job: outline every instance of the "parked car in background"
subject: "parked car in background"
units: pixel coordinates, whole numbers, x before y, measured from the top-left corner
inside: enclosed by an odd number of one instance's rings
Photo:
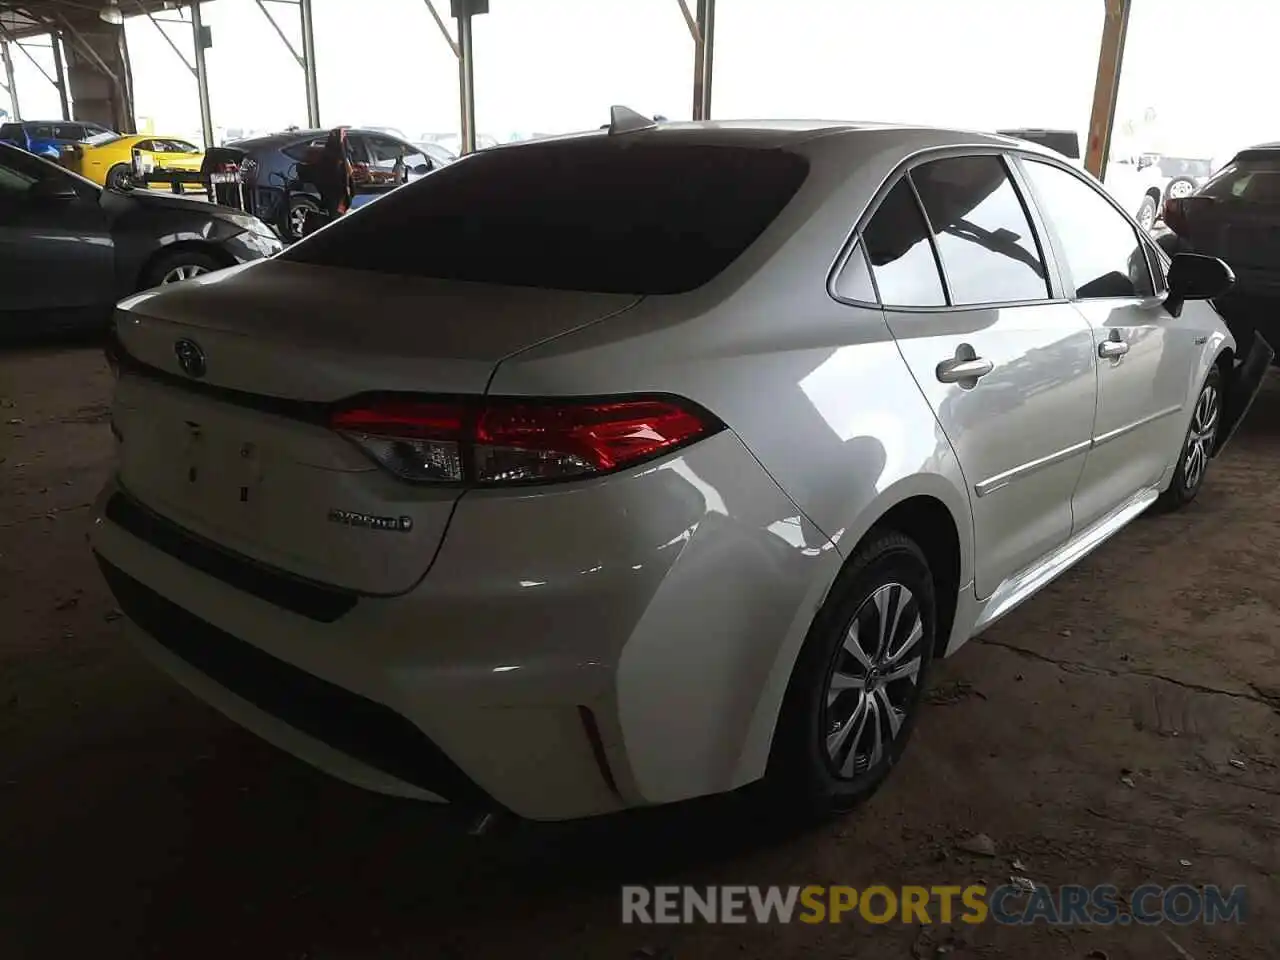
[[[199,172],[203,159],[203,149],[187,141],[177,138],[152,135],[134,135],[102,134],[72,148],[66,161],[67,167],[100,185],[123,189],[132,183],[134,176],[134,152],[138,152],[145,166],[155,171],[173,170],[189,172]],[[203,190],[202,186],[193,184],[192,189]]]
[[[1147,231],[1153,227],[1159,215],[1163,193],[1160,171],[1155,168],[1153,156],[1147,155],[1129,156],[1117,154],[1109,160],[1103,182],[1105,188]],[[1085,170],[1080,144],[1080,137],[1075,131],[1032,128],[1019,128],[996,131],[1001,135],[1034,143],[1063,155],[1078,169]]]
[[[123,296],[148,287],[170,283],[279,252],[282,245],[266,225],[252,216],[194,200],[154,192],[106,190],[54,163],[7,144],[0,144],[0,336],[58,329],[105,327],[114,304]]]
[[[420,149],[433,163],[438,168],[456,160],[458,156],[441,143],[430,141],[417,141],[413,144]]]
[[[206,174],[226,169],[238,171],[251,198],[253,212],[262,219],[273,224],[290,240],[301,237],[308,215],[322,211],[322,200],[319,187],[299,178],[298,165],[306,162],[312,151],[322,148],[330,129],[294,129],[254,139],[238,141],[210,149],[206,154],[202,171]],[[393,181],[394,171],[402,168],[408,181],[415,180],[434,169],[437,164],[420,146],[377,131],[359,128],[348,128],[348,142],[352,152],[358,189],[384,192],[401,184]]]
[[[1274,343],[1280,340],[1280,142],[1244,149],[1190,196],[1167,198],[1163,218],[1172,235],[1163,243],[1169,253],[1191,252],[1220,257],[1230,264],[1237,278],[1233,290],[1216,303],[1238,339],[1245,341],[1257,330]]]
[[[1155,160],[1164,181],[1164,197],[1177,199],[1190,195],[1207,182],[1215,170],[1213,160],[1205,158],[1179,157],[1160,155]]]
[[[877,788],[902,757],[935,659],[953,652],[1157,503],[1168,509],[1189,503],[1261,382],[1210,305],[1231,279],[1218,259],[1167,257],[1098,184],[1049,151],[1000,137],[935,129],[787,122],[632,126],[481,151],[330,225],[267,263],[122,302],[113,340],[118,467],[93,509],[90,538],[101,569],[140,644],[171,674],[230,717],[304,759],[367,789],[540,819],[581,817],[733,790],[750,784],[779,810],[803,816],[845,810]]]
[[[0,143],[7,143],[21,148],[31,153],[57,160],[63,152],[74,145],[85,142],[94,137],[114,132],[96,123],[73,121],[17,121],[0,124]]]

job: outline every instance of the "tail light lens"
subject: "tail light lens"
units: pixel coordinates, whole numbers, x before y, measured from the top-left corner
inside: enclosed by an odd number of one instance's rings
[[[397,399],[348,403],[331,415],[330,426],[356,444],[380,466],[402,479],[418,482],[472,483],[486,485],[548,482],[603,474],[634,466],[723,429],[719,420],[685,400],[665,398],[629,398],[584,402],[554,402],[494,399],[474,402]]]
[[[1186,227],[1185,204],[1185,198],[1174,198],[1170,197],[1165,200],[1163,212],[1163,219],[1168,229],[1179,235],[1185,235]]]

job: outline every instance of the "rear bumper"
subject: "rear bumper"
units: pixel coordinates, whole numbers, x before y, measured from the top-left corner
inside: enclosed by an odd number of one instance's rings
[[[275,744],[334,775],[371,789],[544,819],[566,819],[733,789],[762,774],[777,709],[795,652],[839,564],[838,554],[731,435],[725,432],[633,475],[616,475],[545,496],[467,495],[460,503],[431,572],[413,591],[395,598],[349,597],[259,569],[255,580],[207,542],[202,550],[121,514],[113,483],[98,503],[91,538],[106,579],[151,657],[197,695]]]

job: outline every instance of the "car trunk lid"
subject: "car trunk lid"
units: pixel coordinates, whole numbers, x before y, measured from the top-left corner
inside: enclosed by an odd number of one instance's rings
[[[121,372],[113,410],[121,484],[147,507],[190,531],[261,564],[318,582],[379,595],[408,591],[429,568],[461,489],[457,486],[404,483],[383,470],[328,425],[328,410],[334,401],[369,392],[398,391],[455,395],[482,395],[498,362],[512,353],[618,312],[639,300],[636,296],[506,288],[386,276],[267,261],[134,297],[117,316],[115,336]]]

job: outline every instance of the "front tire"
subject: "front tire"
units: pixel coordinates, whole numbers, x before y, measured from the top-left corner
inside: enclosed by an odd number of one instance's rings
[[[812,820],[848,810],[874,794],[901,757],[912,730],[935,645],[935,602],[933,578],[925,555],[913,541],[892,531],[873,535],[846,564],[812,626],[794,668],[776,730],[763,792],[772,808],[787,815]]]
[[[1139,225],[1145,230],[1151,230],[1155,223],[1157,216],[1157,200],[1148,194],[1144,197],[1139,209],[1135,217]]]
[[[124,163],[118,163],[110,168],[106,177],[106,186],[110,189],[123,191],[133,188],[133,172],[130,166]]]
[[[1188,177],[1176,177],[1166,186],[1166,194],[1170,197],[1176,199],[1181,199],[1190,196],[1196,192],[1198,186],[1194,180]]]
[[[1156,505],[1162,512],[1178,509],[1193,501],[1203,485],[1214,450],[1221,421],[1223,395],[1221,370],[1215,365],[1208,374],[1197,396],[1188,430],[1179,454],[1177,467],[1169,487],[1159,498]]]
[[[226,264],[207,252],[194,249],[178,249],[158,257],[147,267],[142,279],[142,290],[183,281],[197,276],[224,268]]]

